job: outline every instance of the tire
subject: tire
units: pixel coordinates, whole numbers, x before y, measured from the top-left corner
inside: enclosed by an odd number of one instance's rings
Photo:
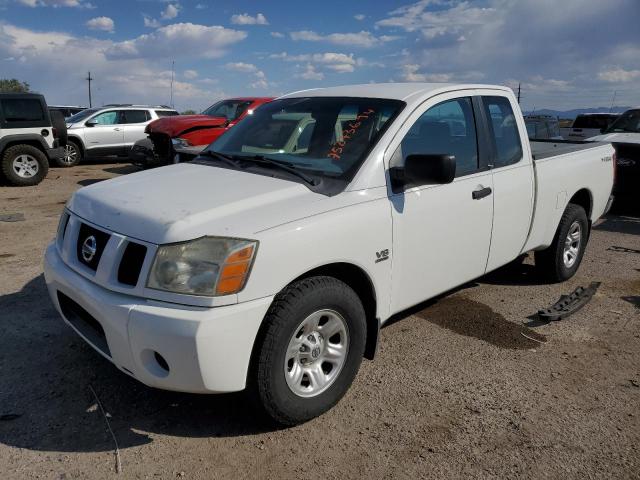
[[[60,111],[51,111],[50,116],[53,128],[55,128],[57,133],[58,143],[59,146],[66,146],[68,139],[68,135],[66,123],[65,119],[63,115]]]
[[[589,235],[589,225],[586,213],[583,207],[569,203],[562,216],[552,244],[547,249],[535,252],[535,266],[542,276],[553,282],[565,281],[574,276],[579,267],[585,250]],[[569,237],[571,234],[571,242]]]
[[[322,414],[333,407],[348,390],[359,369],[365,349],[366,325],[364,308],[357,294],[346,284],[332,277],[318,276],[301,280],[290,285],[277,295],[266,316],[254,350],[254,360],[250,381],[256,397],[268,415],[278,423],[290,426],[305,422]]]
[[[39,184],[46,176],[49,168],[48,160],[44,153],[34,146],[21,144],[23,145],[15,145],[6,149],[2,156],[1,169],[4,176],[9,183],[16,186],[31,186]]]
[[[72,140],[68,140],[65,149],[65,156],[56,160],[56,166],[65,168],[75,166],[79,164],[83,157],[81,148],[76,141]]]

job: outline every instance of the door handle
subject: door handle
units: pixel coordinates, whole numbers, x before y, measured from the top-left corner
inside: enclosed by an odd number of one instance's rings
[[[115,129],[114,127],[114,131],[120,131],[121,129],[116,127]]]
[[[474,200],[478,200],[488,196],[492,194],[492,190],[490,187],[486,187],[473,191],[472,193],[472,197]]]

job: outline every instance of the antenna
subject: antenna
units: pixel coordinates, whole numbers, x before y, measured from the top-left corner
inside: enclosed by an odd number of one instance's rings
[[[93,107],[92,106],[92,98],[91,85],[91,81],[95,79],[91,77],[91,75],[90,70],[86,79],[84,79],[88,81],[88,86],[89,104],[89,108]]]
[[[521,92],[521,84],[519,81],[517,95],[517,100],[518,104],[520,104]]]
[[[172,60],[171,80],[170,89],[170,104],[172,108],[174,108],[173,99],[173,92],[174,74],[174,70],[175,62],[176,61]]]

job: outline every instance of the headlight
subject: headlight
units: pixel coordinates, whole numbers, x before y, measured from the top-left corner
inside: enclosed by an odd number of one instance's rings
[[[189,141],[182,138],[173,138],[171,140],[173,147],[183,148],[186,147],[191,146],[191,144]]]
[[[147,287],[176,293],[209,296],[227,295],[239,292],[245,286],[257,248],[257,242],[249,240],[219,237],[203,237],[198,239],[186,242],[161,246],[157,250],[147,283]]]

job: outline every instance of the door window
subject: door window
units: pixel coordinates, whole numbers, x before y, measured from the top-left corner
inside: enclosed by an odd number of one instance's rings
[[[93,117],[92,121],[99,125],[113,125],[118,124],[118,111],[108,111],[97,115]]]
[[[148,111],[144,110],[125,110],[121,112],[122,114],[122,119],[120,123],[127,124],[132,124],[143,123],[151,119]]]
[[[483,97],[485,113],[489,121],[489,128],[494,144],[496,152],[496,157],[493,163],[496,168],[517,163],[522,159],[523,155],[519,132],[515,117],[508,98],[507,97]],[[538,138],[542,133],[549,133],[538,131],[537,134]]]
[[[467,175],[479,170],[478,159],[477,137],[471,97],[465,97],[442,102],[432,107],[423,114],[411,128],[401,143],[402,159],[412,154],[443,154],[454,155],[456,160],[456,177]]]

